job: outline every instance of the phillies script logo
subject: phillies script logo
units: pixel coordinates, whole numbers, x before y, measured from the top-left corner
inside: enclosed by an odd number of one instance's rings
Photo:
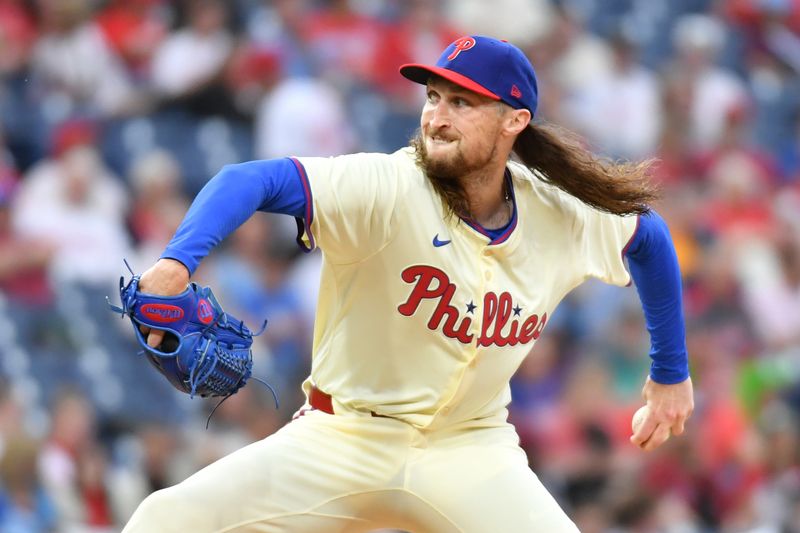
[[[472,324],[472,316],[462,316],[459,309],[450,303],[457,289],[445,272],[432,266],[416,265],[406,268],[400,276],[406,283],[415,284],[407,300],[398,307],[398,311],[405,316],[413,316],[423,300],[436,300],[436,306],[427,324],[428,328],[435,331],[442,325],[442,332],[446,337],[455,339],[467,345],[473,341],[474,336],[470,331]],[[507,291],[500,294],[489,292],[484,295],[482,310],[482,322],[481,333],[477,340],[478,346],[513,346],[526,343],[538,339],[547,321],[547,313],[540,316],[533,314],[523,319],[519,305],[513,306],[512,296]],[[477,306],[471,303],[467,305],[467,314],[472,313]]]
[[[448,55],[447,60],[451,61],[457,57],[462,51],[468,50],[474,47],[476,43],[475,39],[471,37],[462,37],[454,41],[455,48],[452,53]]]
[[[183,318],[183,309],[173,305],[152,303],[143,305],[140,309],[141,314],[152,320],[165,323],[169,323],[177,321]]]

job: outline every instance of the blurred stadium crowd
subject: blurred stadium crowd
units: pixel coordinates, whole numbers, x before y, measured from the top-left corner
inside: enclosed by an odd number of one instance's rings
[[[657,158],[656,174],[665,194],[657,208],[670,224],[684,276],[688,342],[697,398],[688,434],[647,455],[628,444],[629,425],[648,366],[648,339],[635,292],[590,282],[567,298],[513,382],[512,416],[534,469],[585,532],[800,532],[800,0],[491,0],[187,0],[0,0],[0,531],[7,533],[117,531],[146,493],[177,482],[206,463],[278,429],[301,403],[299,384],[308,371],[320,254],[302,255],[294,245],[294,222],[286,217],[258,216],[246,224],[203,264],[195,279],[213,286],[228,310],[250,324],[271,321],[255,350],[256,374],[276,385],[283,403],[276,412],[269,393],[254,383],[226,402],[203,429],[212,403],[178,394],[139,356],[128,325],[106,309],[105,295],[115,301],[123,256],[140,272],[156,259],[180,221],[190,199],[223,164],[254,158],[394,150],[404,145],[417,123],[423,94],[396,73],[399,63],[434,60],[450,41],[467,32],[507,38],[528,52],[540,79],[541,117],[580,132],[590,147],[614,159]]]

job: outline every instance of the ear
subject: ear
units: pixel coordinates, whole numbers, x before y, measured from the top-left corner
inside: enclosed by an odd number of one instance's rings
[[[506,115],[504,128],[509,135],[515,136],[524,130],[530,122],[532,117],[530,111],[526,109],[514,109]]]

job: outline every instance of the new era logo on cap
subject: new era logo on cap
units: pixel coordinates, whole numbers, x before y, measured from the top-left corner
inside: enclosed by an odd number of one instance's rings
[[[500,100],[516,109],[527,109],[534,115],[538,102],[538,89],[534,69],[524,53],[517,47],[507,42],[488,37],[475,35],[461,37],[448,46],[441,55],[435,65],[409,64],[401,66],[400,71],[402,75],[414,82],[425,84],[431,75],[436,75],[465,88],[496,100]]]

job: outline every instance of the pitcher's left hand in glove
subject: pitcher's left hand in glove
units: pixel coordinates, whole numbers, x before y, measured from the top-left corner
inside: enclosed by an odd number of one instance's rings
[[[125,285],[124,278],[120,279],[121,307],[109,304],[113,310],[129,317],[133,324],[136,337],[150,362],[180,391],[203,397],[230,396],[243,387],[251,376],[253,362],[251,347],[254,336],[260,334],[262,330],[254,334],[241,321],[224,312],[209,287],[200,287],[192,282],[182,293],[172,296],[166,296],[144,293],[138,290],[140,276],[135,276]],[[141,327],[164,331],[164,339],[158,347],[149,346],[142,332]]]

